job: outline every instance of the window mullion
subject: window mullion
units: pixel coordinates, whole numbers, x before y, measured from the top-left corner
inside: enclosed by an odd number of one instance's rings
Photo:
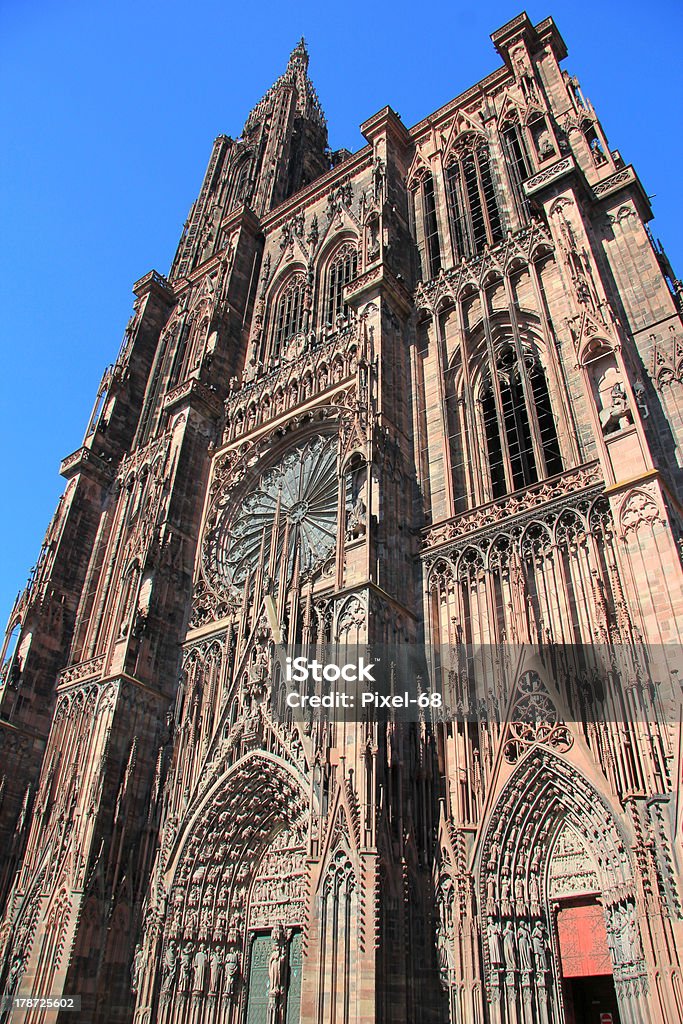
[[[491,377],[491,382],[494,396],[499,433],[503,458],[503,464],[507,488],[508,492],[514,490],[514,484],[511,460],[507,437],[500,384],[498,376],[495,354],[488,316],[483,319]]]
[[[488,205],[486,201],[486,194],[484,184],[482,177],[480,162],[479,158],[480,150],[477,150],[475,155],[474,164],[480,204],[484,223],[487,244],[492,245],[492,230],[489,217]]]

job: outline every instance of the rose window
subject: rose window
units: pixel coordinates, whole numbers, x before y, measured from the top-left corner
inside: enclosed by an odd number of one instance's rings
[[[277,524],[275,571],[291,572],[298,555],[300,571],[314,570],[333,554],[336,546],[338,489],[336,438],[317,437],[293,448],[274,466],[265,471],[247,495],[227,512],[218,523],[213,543],[216,565],[220,574],[235,588],[242,588],[248,574],[254,574],[261,559],[268,564],[273,543],[273,535]]]

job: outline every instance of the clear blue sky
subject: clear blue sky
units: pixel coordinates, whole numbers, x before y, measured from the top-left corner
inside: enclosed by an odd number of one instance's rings
[[[4,0],[0,14],[0,87],[2,232],[0,280],[2,365],[0,407],[4,492],[0,505],[0,615],[3,625],[17,590],[23,586],[62,487],[57,471],[60,459],[80,445],[102,369],[115,358],[132,306],[131,284],[151,268],[167,273],[185,217],[201,182],[213,138],[221,132],[237,136],[249,110],[284,69],[289,52],[303,33],[311,55],[310,72],[328,119],[332,148],[362,146],[358,124],[389,103],[410,126],[500,65],[488,35],[522,10],[522,3],[437,1],[419,5],[381,0],[329,4],[307,0],[279,4],[200,0],[97,3],[86,0]],[[683,12],[680,2],[529,0],[526,9],[534,23],[552,14],[570,50],[565,66],[578,76],[601,117],[611,143],[638,170],[647,192],[654,196],[655,234],[662,239],[678,274],[683,274],[680,187],[682,160],[680,43]]]

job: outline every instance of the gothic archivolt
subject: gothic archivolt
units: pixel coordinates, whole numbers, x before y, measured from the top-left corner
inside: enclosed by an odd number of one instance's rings
[[[551,901],[553,892],[557,896],[553,858],[568,826],[581,841],[593,871],[572,883],[565,873],[564,886],[571,892],[581,891],[594,880],[604,914],[617,988],[623,998],[639,997],[647,992],[646,968],[636,906],[639,898],[634,879],[634,866],[628,853],[629,842],[617,825],[612,812],[579,770],[564,759],[537,748],[520,763],[499,795],[484,833],[479,860],[479,896],[485,917],[484,967],[489,998],[502,1021],[518,1020],[517,1014],[530,1021],[562,1021],[559,951],[554,942],[555,929]]]
[[[146,932],[134,984],[148,1006],[155,1005],[159,1021],[184,1021],[194,1005],[216,1006],[220,1021],[230,1019],[232,1003],[245,1004],[244,978],[248,975],[250,950],[245,937],[255,930],[270,929],[276,935],[303,928],[307,887],[304,861],[308,832],[308,785],[285,761],[259,750],[238,761],[216,782],[182,830],[166,847],[166,866],[158,866],[163,878],[156,891],[156,902],[148,906]],[[148,966],[158,959],[162,966],[158,978],[147,974]]]

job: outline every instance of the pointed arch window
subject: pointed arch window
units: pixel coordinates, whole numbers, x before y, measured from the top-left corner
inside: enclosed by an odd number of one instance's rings
[[[516,115],[503,126],[501,134],[506,163],[512,183],[519,210],[524,220],[528,220],[530,215],[528,199],[522,188],[522,182],[532,175],[534,169],[524,137],[524,132]]]
[[[276,302],[272,338],[272,357],[278,358],[281,351],[288,341],[302,330],[304,314],[304,304],[306,280],[304,273],[295,273],[281,292]]]
[[[524,350],[522,363],[512,345],[505,345],[498,354],[494,373],[487,376],[480,396],[492,498],[496,499],[510,492],[530,485],[547,476],[552,476],[562,471],[563,467],[545,374],[537,358],[528,350]]]
[[[235,207],[248,201],[248,197],[250,181],[251,163],[251,157],[247,154],[236,167],[234,173],[234,182],[231,200],[231,206]]]
[[[433,175],[428,171],[422,178],[422,192],[423,226],[425,241],[428,271],[430,278],[435,277],[441,269],[441,254]]]
[[[356,246],[350,242],[345,244],[338,250],[328,268],[327,274],[325,298],[324,324],[334,328],[340,315],[347,319],[349,311],[348,306],[344,299],[344,287],[357,277],[358,269],[358,254]]]
[[[503,240],[503,229],[493,180],[488,146],[483,139],[467,139],[452,156],[446,170],[447,198],[451,228],[456,257],[472,257],[481,254],[485,245],[493,245]]]

